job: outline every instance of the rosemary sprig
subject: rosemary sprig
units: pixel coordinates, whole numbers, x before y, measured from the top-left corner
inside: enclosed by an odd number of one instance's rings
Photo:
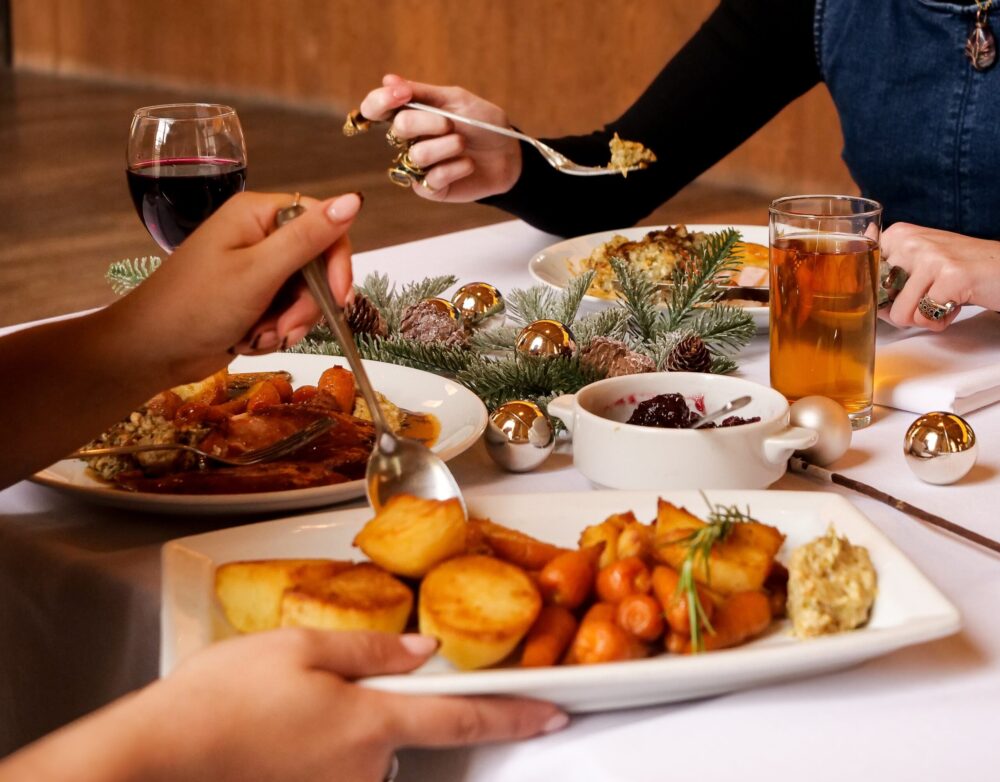
[[[731,506],[713,505],[702,492],[702,496],[709,508],[706,524],[677,542],[686,546],[687,550],[681,567],[676,594],[684,596],[687,602],[692,652],[703,652],[702,628],[714,635],[714,630],[699,597],[694,572],[699,557],[704,567],[706,580],[710,583],[710,557],[713,546],[727,538],[736,524],[751,521],[749,506],[744,513],[735,505]]]

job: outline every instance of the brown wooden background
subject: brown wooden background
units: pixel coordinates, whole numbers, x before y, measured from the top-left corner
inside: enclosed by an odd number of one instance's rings
[[[11,0],[15,66],[58,73],[95,75],[121,81],[203,89],[341,111],[353,105],[389,71],[429,82],[461,84],[504,106],[518,125],[538,135],[586,131],[621,112],[712,10],[714,0],[304,0]],[[705,181],[769,193],[816,190],[854,190],[839,156],[841,142],[838,122],[826,90],[821,86],[792,105],[748,143],[706,175]]]

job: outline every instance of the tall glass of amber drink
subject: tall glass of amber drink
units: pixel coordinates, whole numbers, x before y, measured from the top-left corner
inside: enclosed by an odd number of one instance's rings
[[[882,209],[878,202],[860,197],[828,195],[790,196],[773,201],[770,207],[770,384],[792,401],[811,395],[827,396],[844,405],[855,430],[871,423],[878,281],[879,249]]]

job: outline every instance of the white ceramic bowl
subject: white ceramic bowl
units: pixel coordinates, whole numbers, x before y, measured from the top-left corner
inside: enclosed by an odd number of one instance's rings
[[[607,488],[641,490],[719,488],[761,489],[770,485],[783,475],[792,452],[815,445],[819,435],[814,430],[789,426],[789,406],[783,395],[768,387],[738,378],[711,374],[667,372],[624,376],[598,381],[580,390],[577,394],[560,396],[549,403],[548,412],[563,421],[572,434],[575,466],[593,483]],[[750,395],[753,401],[736,414],[745,418],[760,416],[759,422],[730,427],[702,430],[666,429],[625,423],[640,402],[664,393],[679,393],[689,399],[703,396],[706,410],[715,410],[736,397]]]

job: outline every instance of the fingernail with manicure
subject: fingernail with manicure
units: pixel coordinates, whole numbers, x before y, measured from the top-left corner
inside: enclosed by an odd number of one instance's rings
[[[427,656],[436,650],[438,646],[438,640],[432,637],[413,633],[400,635],[399,640],[400,644],[410,653],[417,656]]]
[[[351,219],[357,214],[361,207],[362,200],[357,193],[350,193],[338,197],[327,207],[326,212],[329,218],[336,222],[342,222]]]
[[[547,720],[542,729],[543,733],[551,733],[563,729],[569,724],[570,718],[565,712],[558,712]]]
[[[277,331],[269,330],[256,335],[250,344],[251,350],[269,350],[275,348],[280,342]]]

